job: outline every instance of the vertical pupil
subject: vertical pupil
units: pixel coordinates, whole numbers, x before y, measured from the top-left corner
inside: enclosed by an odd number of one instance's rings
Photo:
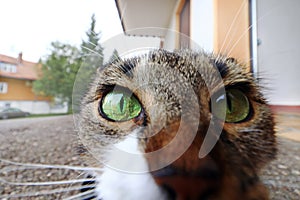
[[[232,104],[230,95],[227,94],[226,97],[227,104],[227,108],[231,113],[232,109]]]
[[[122,96],[122,98],[120,100],[120,111],[123,112],[124,106],[124,96]]]

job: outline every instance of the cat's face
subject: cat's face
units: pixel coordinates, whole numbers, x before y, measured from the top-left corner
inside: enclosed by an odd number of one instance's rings
[[[276,153],[276,140],[274,134],[274,128],[273,117],[252,76],[244,66],[231,59],[219,58],[199,52],[181,51],[171,53],[162,50],[158,50],[143,56],[124,61],[118,60],[100,69],[93,84],[86,97],[79,120],[79,135],[83,143],[95,159],[91,163],[104,169],[103,173],[98,174],[99,186],[99,196],[105,200],[118,198],[127,199],[195,199],[230,199],[247,198],[262,199],[267,198],[267,193],[259,181],[257,174],[260,168],[274,157]]]

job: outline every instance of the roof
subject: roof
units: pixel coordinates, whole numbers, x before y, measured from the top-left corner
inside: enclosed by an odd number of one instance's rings
[[[37,70],[38,63],[30,62],[31,61],[26,61],[22,59],[22,54],[20,54],[18,58],[16,58],[0,54],[0,62],[3,63],[10,64],[16,66],[16,72],[8,72],[0,69],[0,77],[14,78],[17,79],[34,80],[38,79],[38,75]]]
[[[174,13],[174,10],[178,1],[176,0],[166,0],[160,1],[162,0],[115,0],[119,15],[122,25],[124,33],[127,35],[148,36],[161,37],[165,37],[167,28],[168,28],[171,20]],[[142,29],[146,27],[152,27],[152,29]],[[153,27],[159,28],[161,29],[153,29]]]

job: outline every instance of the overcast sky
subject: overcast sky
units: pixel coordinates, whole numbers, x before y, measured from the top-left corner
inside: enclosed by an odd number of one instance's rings
[[[79,46],[87,31],[90,25],[92,13],[96,15],[96,30],[102,32],[102,41],[107,40],[115,35],[122,33],[122,29],[117,10],[114,0],[32,0],[1,0],[0,25],[1,25],[0,36],[0,54],[4,54],[9,56],[16,57],[19,52],[23,52],[23,59],[35,62],[40,58],[46,55],[52,41],[58,41],[65,42]]]

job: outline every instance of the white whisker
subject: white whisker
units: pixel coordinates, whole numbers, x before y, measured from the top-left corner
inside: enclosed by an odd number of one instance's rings
[[[32,192],[24,193],[14,194],[4,195],[0,195],[0,198],[13,198],[28,197],[39,196],[55,194],[59,193],[63,193],[73,191],[80,191],[82,189],[86,189],[97,186],[95,185],[89,185],[87,186],[79,186],[64,188],[55,189],[51,190],[44,190]]]
[[[240,129],[239,132],[244,133],[251,132],[255,132],[259,133],[264,132],[260,129],[246,128],[242,128],[244,129]]]
[[[58,185],[69,184],[82,183],[88,181],[96,181],[96,179],[78,179],[62,181],[57,181],[41,182],[11,182],[6,180],[2,178],[0,178],[0,182],[2,182],[6,184],[20,186],[36,186],[53,185]]]
[[[240,36],[231,47],[229,51],[230,52],[226,52],[227,55],[230,55],[234,49],[242,39],[249,31],[255,24],[251,24]],[[271,9],[266,13],[258,19],[256,21],[256,25],[263,19],[267,16],[271,14],[271,10],[272,11],[280,6],[276,6]],[[225,39],[222,46],[223,47],[224,43],[225,45],[226,39],[226,37]],[[251,61],[253,59],[251,58],[247,61]],[[222,47],[220,50],[220,52],[222,52]],[[229,31],[230,32],[229,30],[227,33],[227,35]],[[230,42],[232,41],[231,39]],[[256,42],[255,40],[254,42]],[[245,62],[247,62],[246,60]]]
[[[247,1],[245,0],[244,0],[243,4],[240,6],[238,12],[236,13],[234,18],[226,34],[222,45],[219,51],[220,52],[222,52],[228,37],[229,37],[231,31],[234,26],[235,22],[237,21],[238,17],[239,16],[241,12],[243,7],[245,6]]]
[[[96,35],[98,34],[94,31],[92,31],[90,32],[94,35]],[[89,43],[94,45],[94,43],[91,43],[89,40]],[[96,46],[96,45],[95,44],[95,46]]]
[[[95,196],[95,191],[93,190],[88,190],[88,191],[80,193],[81,194],[77,194],[64,199],[64,200],[68,200],[81,199],[86,198],[84,199],[90,198],[94,196]]]
[[[17,167],[8,166],[1,168],[0,173],[8,173],[18,171],[27,170],[34,169],[36,168],[30,167]]]
[[[87,50],[91,52],[92,53],[96,54],[102,58],[103,58],[103,55],[102,55],[96,51],[90,49],[84,46],[81,46],[82,48]]]
[[[25,163],[21,163],[8,160],[2,159],[0,159],[0,162],[6,163],[8,164],[26,167],[37,168],[43,168],[60,169],[69,169],[73,170],[88,171],[102,171],[104,170],[100,168],[90,167],[73,166],[65,165],[51,165],[43,164]]]
[[[252,27],[254,25],[252,25],[248,27],[241,35],[235,42],[231,47],[231,48],[227,54],[228,55],[230,55],[234,49],[241,40],[249,31]]]
[[[95,47],[97,47],[97,44],[95,44],[92,42],[89,41],[87,42]],[[97,34],[95,32],[92,33]]]
[[[113,59],[117,59],[115,60],[119,59],[119,56],[115,55],[113,55]]]

